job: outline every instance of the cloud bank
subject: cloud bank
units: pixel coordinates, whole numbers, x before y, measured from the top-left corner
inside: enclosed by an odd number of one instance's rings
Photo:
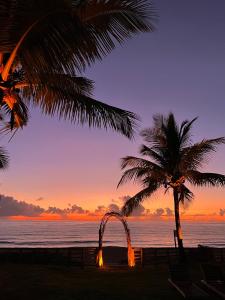
[[[0,217],[15,217],[19,216],[30,217],[41,217],[45,215],[55,216],[59,216],[62,218],[66,218],[72,216],[95,217],[101,217],[107,212],[111,211],[120,212],[124,202],[130,198],[129,196],[124,196],[117,200],[111,200],[111,203],[107,206],[103,205],[99,205],[95,210],[91,211],[85,209],[79,205],[75,204],[68,203],[68,207],[64,209],[59,208],[55,206],[50,206],[46,209],[42,208],[41,206],[37,205],[30,204],[24,201],[20,201],[8,196],[2,195],[0,197]],[[146,209],[141,203],[133,212],[131,216],[136,217],[147,217],[151,219],[159,219],[163,217],[167,217],[169,218],[174,216],[173,210],[168,207],[164,208],[161,207],[154,210]],[[220,208],[218,212],[213,214],[214,216],[225,217],[225,209]],[[206,215],[193,215],[194,217],[201,216],[208,216]]]

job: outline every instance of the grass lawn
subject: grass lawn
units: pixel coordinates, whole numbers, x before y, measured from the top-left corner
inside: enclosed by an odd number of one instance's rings
[[[100,300],[123,299],[133,299],[137,300],[152,299],[156,300],[159,299],[183,299],[167,284],[168,272],[168,268],[166,265],[156,266],[135,270],[121,269],[106,269],[102,270],[86,268],[82,269],[75,267],[40,265],[1,264],[0,267],[0,285],[1,293],[0,299],[5,300],[17,299],[26,300],[46,300],[44,299],[53,300],[83,300],[96,299]]]

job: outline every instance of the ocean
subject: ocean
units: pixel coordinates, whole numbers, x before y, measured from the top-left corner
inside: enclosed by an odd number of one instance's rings
[[[0,221],[0,248],[7,247],[80,247],[87,246],[94,247],[98,246],[98,236],[99,222],[58,221],[17,221],[2,219]],[[173,234],[174,222],[170,221],[130,221],[128,224],[131,235],[132,246],[137,247],[170,247],[174,246]],[[197,222],[183,221],[182,223],[184,246],[189,247],[197,247],[198,244],[210,246],[225,247],[225,223],[211,222]],[[104,246],[126,246],[126,239],[123,227],[121,223],[116,221],[112,221],[107,224],[103,243]]]

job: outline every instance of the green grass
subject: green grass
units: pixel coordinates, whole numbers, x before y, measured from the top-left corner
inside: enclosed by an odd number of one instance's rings
[[[49,300],[93,300],[91,299],[106,300],[133,299],[137,300],[152,299],[182,299],[167,283],[168,271],[167,266],[157,266],[134,270],[122,269],[107,269],[103,270],[91,269],[83,269],[72,267],[58,266],[2,264],[0,267],[0,277],[1,299],[5,300],[18,299],[26,300],[30,299]]]

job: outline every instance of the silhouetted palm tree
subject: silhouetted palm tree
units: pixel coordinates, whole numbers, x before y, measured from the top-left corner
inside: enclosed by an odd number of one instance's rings
[[[10,121],[8,125],[11,130],[26,125],[28,118],[28,112],[27,105],[31,102],[40,107],[45,114],[52,115],[56,114],[61,118],[67,119],[81,123],[87,123],[91,126],[111,128],[131,138],[136,118],[135,114],[92,99],[93,82],[79,75],[86,66],[103,57],[114,48],[116,42],[121,42],[135,33],[153,31],[154,10],[151,3],[146,0],[69,0],[0,0],[0,104],[6,115],[10,114]]]
[[[146,198],[151,196],[157,190],[162,187],[167,190],[173,188],[174,208],[176,229],[178,240],[178,245],[182,258],[184,254],[183,247],[183,240],[181,230],[179,207],[180,202],[189,201],[193,199],[193,194],[190,189],[186,186],[186,181],[193,185],[200,186],[208,185],[211,186],[221,186],[225,185],[225,176],[220,174],[212,173],[203,173],[198,170],[207,160],[209,154],[216,150],[216,146],[225,142],[225,137],[213,139],[204,139],[197,143],[192,144],[190,139],[191,129],[196,118],[191,121],[184,121],[179,127],[172,113],[166,117],[159,115],[154,116],[154,127],[144,130],[140,133],[147,145],[141,145],[140,154],[152,160],[130,156],[128,156],[122,159],[122,169],[127,169],[123,174],[119,182],[118,186],[128,181],[133,180],[141,183],[143,189],[134,196],[127,200],[122,209],[125,215],[129,215],[135,207]]]

